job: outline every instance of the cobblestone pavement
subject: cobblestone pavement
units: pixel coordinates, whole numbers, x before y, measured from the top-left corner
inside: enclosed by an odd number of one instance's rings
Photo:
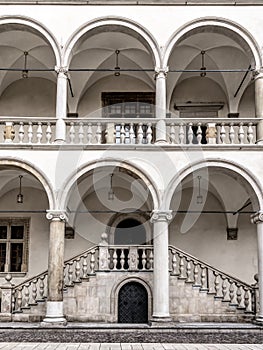
[[[0,350],[9,350],[13,349],[18,350],[82,350],[254,350],[263,349],[263,345],[253,344],[182,344],[160,343],[4,343],[0,342]]]

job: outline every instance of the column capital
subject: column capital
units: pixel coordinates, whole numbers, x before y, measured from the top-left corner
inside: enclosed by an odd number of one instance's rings
[[[62,74],[67,75],[68,73],[68,67],[66,66],[62,67],[64,66],[55,66],[55,70],[57,74]]]
[[[54,221],[64,221],[64,222],[68,221],[68,217],[66,211],[58,210],[47,210],[46,218],[49,220]]]
[[[263,68],[258,68],[260,69],[256,69],[252,71],[252,73],[254,80],[260,79],[263,78]]]
[[[252,223],[256,224],[263,223],[263,211],[259,211],[255,213],[250,216],[251,220],[251,224]]]
[[[153,210],[152,214],[151,219],[150,218],[151,223],[158,222],[167,222],[171,221],[172,217],[172,210],[163,211],[161,210]]]
[[[168,65],[167,67],[155,67],[155,79],[160,77],[165,78],[166,78],[167,74],[169,70],[169,69]]]

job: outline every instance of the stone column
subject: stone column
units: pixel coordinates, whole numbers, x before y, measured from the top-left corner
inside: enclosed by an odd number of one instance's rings
[[[168,234],[168,228],[169,222],[172,218],[171,211],[153,211],[151,221],[153,224],[154,257],[153,284],[153,309],[152,322],[165,322],[170,321],[169,304],[169,277]]]
[[[255,76],[254,74],[255,80],[255,110],[256,118],[263,118],[263,71],[262,70],[255,72]],[[259,144],[263,144],[263,120],[262,120],[258,122],[257,127],[257,135],[256,142]]]
[[[56,129],[55,142],[57,143],[61,143],[65,142],[66,136],[66,128],[65,119],[67,116],[67,78],[68,80],[67,74],[68,70],[64,67],[56,67],[57,77],[57,86],[56,107],[56,118],[57,120],[56,125]]]
[[[256,322],[263,324],[263,211],[259,211],[259,212],[251,216],[251,222],[256,224],[257,226],[257,232],[258,254],[258,277],[259,297],[258,299],[259,303],[259,307],[256,316]]]
[[[9,272],[5,277],[6,283],[0,286],[1,294],[1,309],[0,316],[1,322],[5,321],[10,322],[12,321],[12,295],[14,284],[11,283],[12,277],[12,276]]]
[[[44,321],[44,323],[65,324],[66,322],[63,311],[63,292],[64,270],[64,244],[65,226],[66,216],[64,212],[60,211],[48,211],[47,215],[47,219],[51,220],[50,223],[49,251],[48,270],[48,294],[46,314]]]
[[[156,73],[155,75],[156,83],[156,108],[155,110],[156,118],[160,119],[162,119],[157,122],[156,129],[156,143],[165,143],[167,142],[166,133],[166,125],[165,121],[166,115],[166,78],[168,70],[168,68],[157,68],[155,69]]]

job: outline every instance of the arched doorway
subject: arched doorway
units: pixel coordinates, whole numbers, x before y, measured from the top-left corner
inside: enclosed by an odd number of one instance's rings
[[[117,226],[115,232],[114,240],[114,244],[119,245],[129,245],[134,244],[138,245],[145,244],[146,240],[146,232],[144,226],[138,220],[131,218],[127,218],[120,222]]]
[[[148,297],[147,292],[144,286],[136,281],[127,283],[120,289],[118,297],[118,323],[148,323]]]

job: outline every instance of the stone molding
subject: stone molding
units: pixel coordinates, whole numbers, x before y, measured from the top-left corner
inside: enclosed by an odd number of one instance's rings
[[[66,212],[65,211],[55,210],[47,210],[46,218],[49,220],[54,221],[62,221],[66,222],[68,221],[68,217]]]
[[[263,223],[263,211],[260,211],[256,212],[257,213],[251,215],[251,223],[252,223],[256,224]]]
[[[160,222],[167,222],[171,221],[172,217],[172,211],[170,210],[165,211],[157,210],[153,210],[152,214],[151,219],[150,218],[151,223]]]

